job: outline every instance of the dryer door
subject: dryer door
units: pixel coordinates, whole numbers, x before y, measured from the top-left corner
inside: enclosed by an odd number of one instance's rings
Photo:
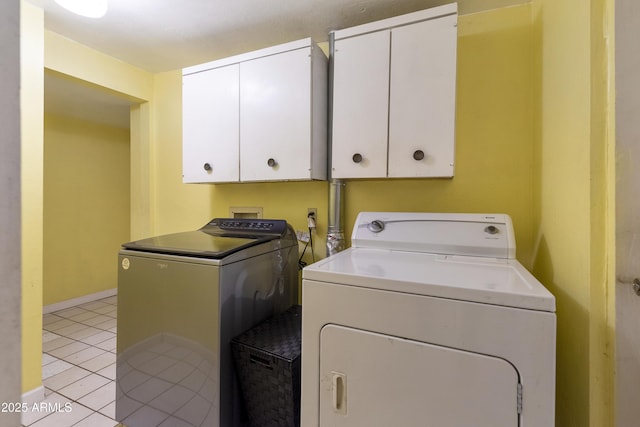
[[[320,351],[320,426],[387,426],[454,427],[468,426],[481,427],[518,427],[518,373],[511,364],[502,359],[336,325],[327,325],[321,330]]]

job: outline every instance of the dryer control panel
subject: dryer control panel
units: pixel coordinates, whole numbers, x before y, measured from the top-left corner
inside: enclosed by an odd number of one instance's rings
[[[352,246],[439,254],[514,259],[516,246],[511,218],[505,214],[464,214],[428,213],[370,212],[363,212],[358,215],[352,236]]]

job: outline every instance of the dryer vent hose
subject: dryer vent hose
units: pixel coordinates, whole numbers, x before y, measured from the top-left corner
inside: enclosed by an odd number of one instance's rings
[[[326,255],[330,256],[339,252],[345,249],[344,226],[344,198],[345,182],[338,179],[333,179],[330,183],[328,204],[329,208],[328,217],[328,223],[326,243]]]

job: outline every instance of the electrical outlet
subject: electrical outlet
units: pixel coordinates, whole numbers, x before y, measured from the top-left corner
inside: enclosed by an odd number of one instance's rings
[[[313,216],[316,222],[317,222],[318,218],[317,213],[317,208],[308,208],[307,213],[307,217],[312,216]]]
[[[310,238],[309,232],[303,231],[298,231],[300,230],[296,231],[296,234],[298,241],[305,243],[309,242]]]

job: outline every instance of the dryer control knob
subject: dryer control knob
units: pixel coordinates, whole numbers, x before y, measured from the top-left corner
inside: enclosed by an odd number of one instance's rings
[[[384,230],[385,226],[384,222],[381,220],[374,220],[369,223],[367,227],[371,232],[378,233]]]
[[[483,230],[487,233],[493,235],[493,234],[497,234],[499,231],[499,229],[495,226],[492,225],[488,226]]]

